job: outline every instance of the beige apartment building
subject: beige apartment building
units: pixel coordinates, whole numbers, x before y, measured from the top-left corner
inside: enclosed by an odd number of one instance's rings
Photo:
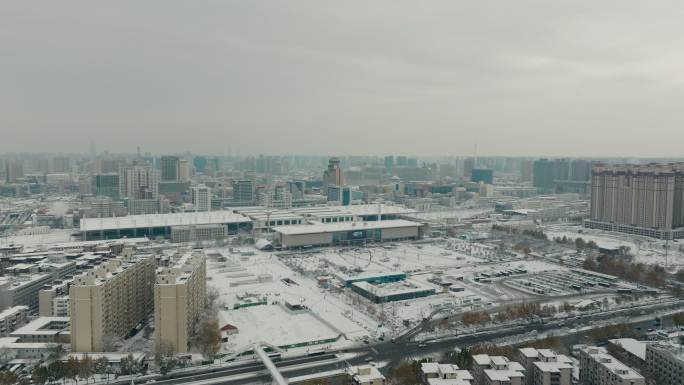
[[[152,254],[135,255],[132,249],[126,248],[120,257],[107,261],[95,269],[75,278],[69,290],[69,304],[72,335],[71,343],[73,352],[94,352],[103,351],[105,339],[112,337],[124,337],[141,321],[146,319],[152,313],[156,263]]]
[[[157,273],[156,283],[154,287],[155,341],[155,348],[159,349],[164,344],[173,348],[175,352],[184,353],[188,351],[190,338],[203,311],[206,301],[206,259],[203,252],[195,251],[183,255],[171,261],[171,266],[160,268]]]
[[[617,231],[665,239],[682,238],[684,233],[681,229],[684,225],[684,164],[650,164],[646,165],[595,165],[592,171],[590,219],[585,222],[585,226],[610,231]]]

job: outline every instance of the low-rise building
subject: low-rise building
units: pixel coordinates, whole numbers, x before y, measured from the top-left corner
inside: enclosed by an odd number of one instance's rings
[[[580,371],[580,381],[586,385],[645,385],[645,378],[633,369],[611,356],[604,347],[584,346],[579,349]]]
[[[471,385],[474,378],[467,370],[461,370],[457,365],[449,364],[442,364],[431,362],[421,364],[422,379],[430,385]]]
[[[37,311],[39,303],[38,293],[44,286],[49,285],[52,280],[52,276],[48,274],[35,274],[31,275],[12,277],[0,277],[0,309],[21,305],[29,307],[29,311]]]
[[[351,381],[353,385],[385,385],[385,378],[375,366],[367,365],[362,365],[364,366],[351,367]]]
[[[475,380],[475,385],[523,385],[525,377],[525,368],[519,363],[502,356],[490,356],[486,354],[473,355],[473,362],[472,373]]]
[[[572,385],[572,380],[573,365],[571,359],[564,355],[556,353],[549,349],[521,348],[518,352],[518,360],[525,369],[527,385]]]
[[[70,340],[70,322],[68,317],[39,317],[8,334],[9,336],[18,338],[18,342],[35,343],[68,343]]]
[[[6,309],[0,313],[0,336],[6,336],[13,331],[27,323],[27,319],[29,307],[25,306],[16,306],[11,308]]]

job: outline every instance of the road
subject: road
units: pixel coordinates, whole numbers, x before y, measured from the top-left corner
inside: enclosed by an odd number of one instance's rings
[[[285,358],[275,363],[286,378],[290,378],[320,372],[344,368],[348,365],[361,365],[371,360],[375,362],[383,362],[391,366],[398,364],[403,360],[453,351],[456,346],[465,347],[506,337],[521,336],[536,330],[538,334],[563,328],[578,328],[589,325],[596,325],[599,321],[613,320],[619,317],[638,317],[646,313],[652,315],[651,320],[656,317],[656,312],[681,308],[682,302],[678,303],[649,305],[634,308],[603,312],[590,315],[540,324],[501,325],[476,333],[440,337],[431,340],[419,341],[401,339],[394,341],[378,341],[374,343],[317,356],[309,356]],[[177,371],[167,375],[155,378],[155,385],[196,384],[194,385],[227,384],[237,385],[260,382],[270,382],[270,375],[263,364],[253,361],[242,363],[234,363],[228,366],[209,368],[196,368],[192,371],[182,372]],[[583,342],[583,335],[587,331],[580,331],[561,337],[569,345]],[[651,327],[651,321],[641,321],[633,324],[634,329],[643,331]],[[136,384],[143,384],[152,377],[147,377],[134,380]],[[351,354],[352,358],[340,359],[335,353]],[[120,379],[113,384],[131,384],[130,380]]]

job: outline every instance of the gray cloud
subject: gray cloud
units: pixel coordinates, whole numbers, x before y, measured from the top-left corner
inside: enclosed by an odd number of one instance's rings
[[[30,150],[87,151],[91,139],[102,149],[133,152],[137,146],[156,152],[189,150],[208,153],[427,154],[470,154],[475,143],[483,154],[678,156],[683,138],[684,62],[684,3],[672,1],[530,1],[298,1],[264,2],[159,0],[102,2],[79,1],[3,2],[0,11],[0,151]]]

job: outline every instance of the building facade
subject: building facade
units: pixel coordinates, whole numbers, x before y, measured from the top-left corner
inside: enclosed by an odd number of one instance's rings
[[[645,385],[645,378],[634,370],[611,356],[604,347],[598,347],[586,346],[579,349],[580,373],[580,382],[585,385]]]
[[[590,219],[584,222],[586,227],[622,232],[665,239],[674,239],[684,237],[684,168],[684,164],[651,164],[647,165],[597,165],[592,169]]]
[[[97,352],[108,348],[107,343],[108,338],[125,336],[142,321],[146,320],[153,311],[155,273],[156,263],[153,255],[135,255],[131,249],[125,249],[122,256],[104,263],[95,269],[75,278],[69,290],[69,302],[71,327],[75,332],[71,340],[72,352]]]
[[[183,255],[172,267],[164,267],[159,269],[154,290],[155,338],[155,345],[156,349],[172,348],[176,353],[184,353],[188,351],[191,338],[202,313],[205,309],[206,297],[206,258],[202,252],[196,252]]]

